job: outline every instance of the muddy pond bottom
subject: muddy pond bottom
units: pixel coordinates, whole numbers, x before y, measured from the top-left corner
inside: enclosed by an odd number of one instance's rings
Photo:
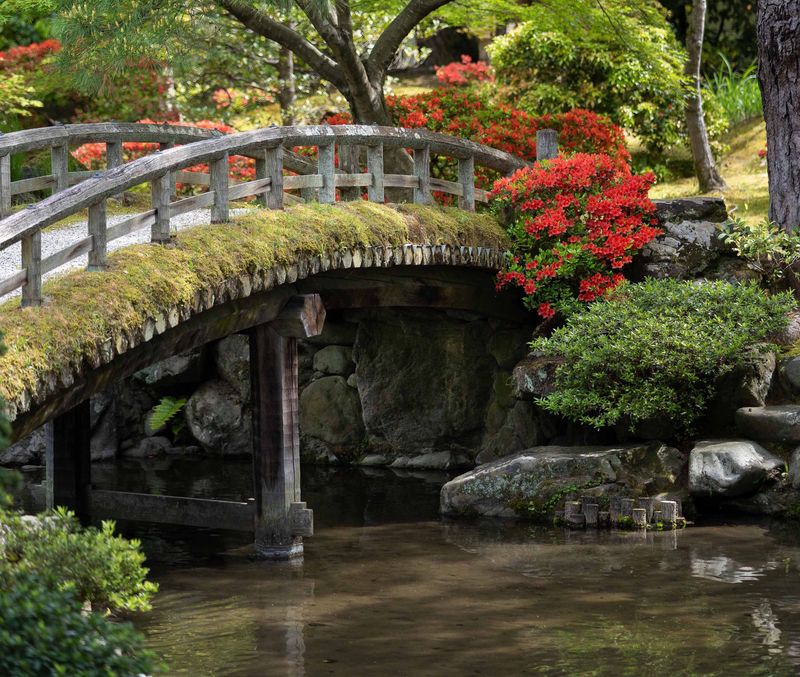
[[[800,673],[800,526],[761,523],[709,524],[667,533],[570,532],[503,522],[448,522],[438,518],[438,492],[447,475],[362,469],[303,468],[303,496],[315,513],[317,535],[306,540],[303,564],[269,564],[251,560],[245,534],[136,524],[122,525],[126,534],[142,538],[153,576],[160,586],[152,612],[133,618],[153,649],[169,664],[171,674],[204,675],[638,675],[794,675]],[[233,499],[249,496],[250,471],[248,462],[159,459],[94,466],[94,482],[101,487]]]

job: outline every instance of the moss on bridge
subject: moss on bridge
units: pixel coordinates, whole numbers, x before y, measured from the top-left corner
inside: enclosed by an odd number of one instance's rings
[[[504,231],[491,216],[468,213],[455,209],[410,205],[386,206],[360,201],[330,205],[301,205],[283,211],[255,210],[228,223],[198,227],[180,232],[171,246],[135,245],[110,254],[106,273],[74,271],[44,283],[45,304],[37,308],[20,308],[18,299],[0,305],[0,329],[8,350],[0,359],[0,397],[14,401],[24,389],[35,391],[35,385],[45,373],[56,374],[95,354],[100,344],[112,336],[137,327],[166,310],[191,302],[197,292],[216,288],[225,281],[261,269],[295,262],[299,255],[315,255],[345,248],[407,244],[444,244],[505,249],[509,245]]]

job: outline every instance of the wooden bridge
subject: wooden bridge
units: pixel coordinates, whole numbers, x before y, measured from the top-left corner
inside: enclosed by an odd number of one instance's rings
[[[18,437],[48,422],[46,498],[48,506],[67,505],[84,518],[113,517],[254,530],[257,552],[263,557],[288,558],[302,553],[302,536],[312,533],[312,514],[300,500],[297,377],[297,341],[322,331],[326,307],[361,307],[369,305],[423,305],[470,308],[485,295],[484,275],[479,286],[466,277],[442,276],[435,271],[440,265],[492,270],[501,265],[503,253],[486,247],[405,243],[400,246],[377,246],[298,257],[294,263],[254,272],[219,289],[206,290],[184,307],[167,308],[124,337],[108,337],[90,360],[40,379],[35,388],[15,394],[6,405]],[[104,123],[62,126],[0,135],[0,247],[0,251],[21,242],[21,270],[0,282],[0,296],[21,288],[21,305],[36,313],[43,300],[42,276],[78,257],[88,255],[88,269],[101,274],[107,267],[108,243],[129,233],[149,228],[151,242],[164,246],[174,237],[172,218],[187,212],[210,207],[212,224],[227,222],[231,201],[254,197],[264,208],[276,210],[294,202],[360,200],[364,191],[371,202],[385,203],[385,189],[405,189],[415,204],[432,204],[434,191],[455,196],[462,210],[471,211],[487,196],[475,183],[475,167],[485,167],[506,175],[527,163],[506,153],[460,139],[425,131],[359,125],[275,127],[228,135],[179,126]],[[115,380],[157,360],[242,330],[249,333],[253,411],[254,500],[242,503],[92,490],[89,474],[89,397]],[[42,258],[42,230],[88,209],[87,235],[62,250]],[[108,227],[106,202],[141,184],[150,185],[151,208]],[[69,147],[89,142],[106,143],[107,170],[100,172],[68,172]],[[46,176],[11,181],[11,155],[50,148],[52,171]],[[368,285],[357,277],[333,278],[319,288],[308,282],[336,269],[384,268],[388,266],[417,268],[413,274],[391,280],[372,273]],[[384,173],[384,151],[388,148],[406,149],[414,159],[412,175]],[[238,156],[255,159],[255,180],[234,183],[229,181],[229,157]],[[122,164],[122,143],[131,141],[159,144],[156,153]],[[459,180],[451,181],[431,176],[431,157],[452,158]],[[12,196],[50,188],[53,195],[12,212]],[[209,186],[206,191],[178,200],[175,195],[176,182]],[[553,157],[554,133],[547,130],[540,135],[541,156]],[[495,299],[482,299],[488,313],[516,312]],[[199,164],[208,164],[208,174],[185,171]],[[295,152],[299,148],[314,148],[317,158]],[[1,312],[21,312],[7,305]]]

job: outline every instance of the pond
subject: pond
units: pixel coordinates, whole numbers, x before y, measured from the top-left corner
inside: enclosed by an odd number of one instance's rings
[[[303,497],[315,511],[317,535],[307,539],[303,564],[264,563],[250,560],[246,535],[150,525],[125,525],[126,533],[142,537],[159,590],[153,611],[134,620],[176,675],[792,675],[800,671],[800,527],[759,523],[703,523],[678,533],[571,532],[504,522],[447,522],[438,517],[438,490],[447,475],[350,468],[303,468]],[[95,466],[94,479],[99,486],[240,500],[249,494],[250,471],[248,462],[159,459]]]

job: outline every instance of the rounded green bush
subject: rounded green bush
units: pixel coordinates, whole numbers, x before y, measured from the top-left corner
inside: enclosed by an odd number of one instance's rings
[[[584,311],[573,316],[549,337],[535,340],[531,347],[547,356],[562,358],[565,362],[556,370],[556,390],[538,401],[547,410],[579,422],[599,427],[657,419],[668,419],[679,431],[688,432],[702,415],[714,394],[719,377],[744,363],[754,350],[769,348],[762,343],[787,324],[787,312],[795,306],[790,294],[768,295],[755,285],[734,285],[724,282],[683,282],[672,280],[651,280],[622,287],[606,300],[595,302]]]

